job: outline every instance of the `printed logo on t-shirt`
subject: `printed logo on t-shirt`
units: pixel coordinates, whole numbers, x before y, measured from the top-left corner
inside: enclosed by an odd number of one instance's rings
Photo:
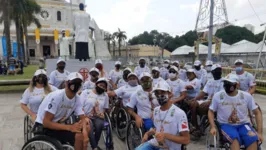
[[[188,126],[187,122],[183,122],[182,125],[182,129],[187,129],[188,127]]]
[[[48,109],[51,109],[52,108],[52,104],[51,103],[48,105]]]

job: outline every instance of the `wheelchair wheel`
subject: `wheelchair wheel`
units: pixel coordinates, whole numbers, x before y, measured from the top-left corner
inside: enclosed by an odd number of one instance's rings
[[[42,135],[38,136],[36,136],[33,138],[27,141],[24,145],[22,149],[23,150],[46,150],[44,149],[51,150],[61,150],[63,149],[61,143],[58,141],[50,137]]]
[[[113,149],[113,144],[112,131],[112,127],[110,118],[108,114],[106,113],[104,114],[105,118],[104,127],[102,133],[103,139],[107,150],[109,150]]]
[[[203,136],[206,135],[206,131],[209,132],[206,130],[209,126],[208,116],[207,115],[203,115],[200,120],[200,129],[201,133]]]
[[[142,128],[137,128],[135,121],[130,121],[132,122],[129,122],[127,129],[126,142],[127,150],[133,150],[141,144],[142,136],[143,138],[143,133],[141,129]]]
[[[124,140],[126,136],[126,128],[129,121],[129,117],[125,109],[123,108],[121,108],[118,113],[117,115],[116,128],[117,135],[119,139]]]
[[[32,123],[31,119],[29,115],[26,115],[24,118],[24,143],[25,143],[30,139],[32,138],[32,132],[31,131],[32,127]]]
[[[62,146],[63,150],[75,150],[74,147],[71,146],[67,144],[63,144]]]
[[[206,130],[207,131],[206,142],[206,149],[209,150],[215,150],[220,149],[220,133],[218,128],[216,125],[216,131],[217,131],[215,136],[212,136],[210,133],[211,126],[209,124],[209,128],[208,126]]]

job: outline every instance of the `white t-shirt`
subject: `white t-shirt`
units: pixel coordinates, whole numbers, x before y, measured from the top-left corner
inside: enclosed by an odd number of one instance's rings
[[[199,94],[201,86],[201,84],[200,79],[199,81],[196,77],[195,79],[191,81],[187,81],[186,84],[187,87],[189,85],[193,87],[193,89],[188,89],[187,91],[187,95],[189,98],[193,98],[197,96]]]
[[[69,118],[69,117],[74,111],[75,115],[83,115],[84,113],[82,109],[82,105],[80,97],[77,94],[74,98],[70,99],[66,96],[65,88],[61,90],[58,90],[47,95],[41,104],[38,111],[37,116],[36,122],[43,124],[43,120],[46,112],[48,112],[54,115],[54,117],[52,121],[55,122],[62,123]]]
[[[179,72],[179,79],[183,80],[185,83],[187,80],[186,70],[184,69],[180,69]]]
[[[59,87],[62,83],[63,82],[67,80],[67,77],[70,73],[69,72],[65,70],[64,73],[60,73],[58,70],[54,70],[53,73],[52,71],[49,77],[49,84],[50,84],[58,88],[59,88]]]
[[[248,92],[250,88],[251,87],[256,85],[255,79],[253,75],[250,73],[245,71],[242,75],[236,75],[239,77],[240,83],[240,90]]]
[[[169,110],[164,111],[160,110],[160,107],[156,107],[153,114],[154,114],[154,125],[156,129],[156,132],[162,132],[170,134],[177,136],[181,134],[179,133],[182,132],[189,131],[188,122],[185,112],[176,106],[174,105],[172,105],[169,109]],[[181,144],[178,144],[169,140],[165,140],[165,147],[166,145],[169,149],[170,150],[181,150]],[[158,145],[155,143],[157,143],[156,139],[152,139],[148,142],[154,145]]]
[[[176,98],[180,97],[181,93],[188,90],[185,89],[185,82],[181,81],[183,80],[178,79],[174,81],[172,81],[169,79],[168,78],[167,82],[171,88],[172,90],[173,95],[174,97],[172,98]]]
[[[130,98],[132,94],[138,90],[140,88],[142,88],[140,85],[133,87],[127,84],[128,85],[125,85],[115,90],[114,91],[118,97],[121,97],[123,101],[123,106],[125,106],[126,108],[127,102],[128,104]]]
[[[103,113],[105,109],[108,109],[109,107],[109,98],[107,94],[105,93],[104,93],[100,95],[95,94],[92,90],[85,90],[81,93],[80,97],[82,102],[83,109],[86,116],[91,116],[89,115],[93,112],[93,108],[97,105],[95,104],[98,103],[98,108],[94,108],[97,109],[100,111],[97,113]]]
[[[35,114],[37,114],[39,107],[46,95],[44,89],[45,88],[38,88],[34,87],[33,91],[31,93],[28,87],[24,92],[22,96],[22,100],[21,98],[20,103],[24,104],[29,105],[31,111]],[[49,85],[52,91],[56,91],[57,89],[57,88],[51,85]]]
[[[143,88],[141,88],[136,91],[136,92],[131,95],[130,100],[127,104],[127,106],[133,109],[136,107],[137,107],[137,113],[141,118],[146,119],[151,118],[152,112],[152,104],[153,104],[155,108],[155,106],[159,106],[159,105],[156,99],[153,99],[152,102],[150,102],[149,97],[149,93],[143,90]]]
[[[163,67],[161,68],[160,69],[160,73],[161,77],[165,80],[167,80],[169,76],[169,70],[167,68]]]
[[[215,94],[213,98],[212,102],[209,108],[210,109],[217,113],[218,123],[235,124],[233,125],[247,123],[249,122],[248,111],[249,110],[254,110],[259,107],[255,104],[255,102],[253,98],[249,93],[242,91],[239,90],[237,95],[232,97],[227,95],[225,91],[224,90]],[[228,122],[233,120],[230,118],[234,118],[239,121],[236,122]]]
[[[90,89],[90,90],[95,88],[95,83],[90,80],[87,80],[83,85],[83,89],[82,87],[83,90]]]
[[[128,84],[124,79],[120,79],[118,82],[117,87],[119,88],[123,86]]]
[[[139,78],[142,73],[145,72],[151,73],[150,69],[148,68],[150,67],[144,66],[146,67],[142,68],[139,66],[138,66],[134,69],[134,73],[136,73],[138,77]]]
[[[213,73],[209,72],[207,74],[207,82],[210,80],[214,79],[212,74]]]
[[[152,79],[153,85],[153,87],[157,84],[162,81],[166,81],[161,77],[160,77],[156,79],[154,78]]]
[[[196,73],[197,79],[199,79],[200,80],[202,85],[204,86],[206,84],[207,80],[207,71],[205,69],[201,69],[198,71],[199,70],[195,70],[195,75]]]
[[[223,87],[223,83],[224,83],[222,78],[218,80],[211,79],[213,80],[209,80],[205,86],[204,87],[203,92],[208,94],[208,100],[212,98],[214,94],[225,89]]]
[[[118,73],[116,70],[111,70],[109,74],[109,78],[111,79],[113,83],[116,83],[118,79],[121,79],[123,74],[123,73],[120,69]]]

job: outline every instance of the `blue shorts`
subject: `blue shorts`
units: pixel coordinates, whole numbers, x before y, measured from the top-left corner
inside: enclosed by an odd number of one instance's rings
[[[154,127],[154,125],[152,119],[143,119],[144,125],[143,124],[145,132],[149,131],[150,129]]]
[[[9,69],[10,71],[14,71],[15,70],[15,66],[11,65],[10,64]]]
[[[158,150],[160,149],[156,147],[147,142],[146,142],[142,144],[135,149],[136,150]]]
[[[232,143],[233,141],[233,140],[237,139],[240,145],[244,145],[246,148],[248,147],[255,142],[258,141],[258,137],[256,132],[253,128],[249,123],[244,123],[246,124],[238,125],[220,124],[221,128],[221,131],[224,137],[228,142]]]

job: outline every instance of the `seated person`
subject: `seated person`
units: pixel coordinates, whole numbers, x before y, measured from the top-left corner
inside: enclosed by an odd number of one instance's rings
[[[94,67],[90,69],[89,73],[89,77],[87,81],[85,81],[85,83],[83,85],[83,90],[90,89],[90,90],[95,88],[95,84],[97,81],[99,77],[99,70],[96,68]]]
[[[65,80],[66,88],[64,89],[55,91],[46,96],[40,106],[37,114],[37,118],[35,123],[34,128],[39,129],[43,128],[43,134],[49,136],[58,140],[62,143],[69,143],[73,146],[78,150],[82,150],[87,148],[88,138],[88,134],[90,131],[90,120],[84,116],[81,100],[77,93],[81,87],[83,78],[79,73],[73,72],[68,75],[66,82]],[[81,120],[73,125],[67,125],[65,122],[74,112]]]
[[[129,68],[125,68],[123,71],[123,74],[121,79],[119,79],[117,83],[116,82],[117,88],[119,88],[127,84],[127,79],[128,75],[133,71]]]
[[[155,129],[150,130],[144,134],[142,142],[146,142],[135,149],[137,150],[158,150],[162,149],[177,150],[181,150],[181,144],[189,144],[190,140],[188,124],[188,121],[185,112],[179,108],[172,104],[170,100],[172,96],[171,90],[168,84],[164,82],[159,82],[161,83],[157,84],[154,91],[160,106],[156,107],[154,111],[154,123]],[[147,142],[149,136],[151,136],[152,135],[155,137]]]
[[[217,119],[221,128],[221,132],[225,138],[230,144],[230,150],[240,150],[240,145],[244,145],[247,150],[257,150],[258,145],[258,141],[261,142],[263,141],[262,128],[262,115],[257,106],[253,98],[249,93],[239,90],[238,89],[240,81],[236,74],[229,74],[224,80],[224,90],[217,93],[213,96],[212,102],[209,108],[208,116],[211,127],[210,133],[214,136],[217,133],[214,120],[214,112],[217,112]],[[257,133],[252,127],[249,122],[250,117],[249,119],[248,115],[250,109],[255,115],[257,126]]]
[[[187,80],[185,88],[187,91],[187,99],[191,100],[192,99],[194,98],[199,94],[201,86],[201,81],[198,79],[197,78],[195,72],[195,70],[194,69],[190,69],[187,71],[187,75],[188,81]]]
[[[140,128],[143,126],[145,131],[151,130],[149,129],[153,127],[152,114],[152,113],[156,105],[157,107],[158,103],[156,100],[153,100],[151,92],[152,92],[152,78],[150,74],[150,73],[145,72],[140,75],[140,83],[142,87],[143,88],[139,88],[136,92],[131,95],[130,100],[127,104],[128,112],[135,120],[136,121],[136,125],[139,129]],[[137,112],[136,114],[134,110],[136,106],[137,110]]]

